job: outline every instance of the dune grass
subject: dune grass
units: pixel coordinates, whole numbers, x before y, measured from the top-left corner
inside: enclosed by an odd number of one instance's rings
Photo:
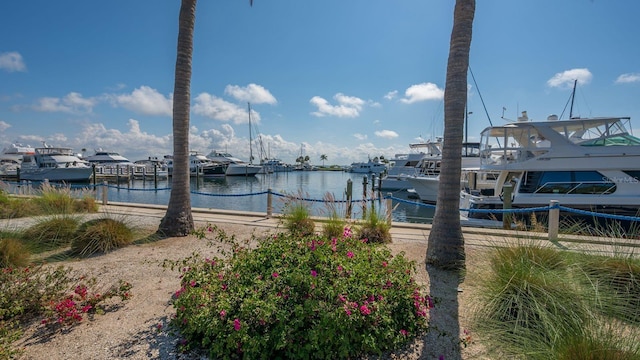
[[[633,256],[617,256],[611,257],[571,252],[525,242],[511,247],[492,249],[489,268],[480,285],[478,307],[474,312],[474,322],[478,334],[497,357],[506,358],[541,359],[640,359],[640,328],[639,324],[640,300],[640,259]]]

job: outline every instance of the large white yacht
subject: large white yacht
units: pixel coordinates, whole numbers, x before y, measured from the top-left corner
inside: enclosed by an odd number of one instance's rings
[[[207,156],[208,159],[228,165],[227,166],[225,175],[230,176],[254,176],[262,170],[262,166],[248,163],[227,153],[220,152],[213,150]]]
[[[630,117],[574,118],[559,121],[556,115],[550,115],[546,121],[530,121],[525,112],[517,121],[501,126],[488,127],[481,132],[480,170],[499,171],[499,177],[491,190],[477,191],[462,190],[460,208],[465,209],[502,209],[504,184],[513,184],[512,208],[532,208],[550,205],[550,200],[557,200],[561,206],[602,213],[636,216],[640,205],[640,139],[630,134]],[[499,214],[469,211],[468,217],[491,217],[500,218]]]
[[[428,141],[409,144],[410,152],[397,154],[389,161],[390,166],[380,180],[380,190],[391,191],[395,191],[408,190],[413,187],[407,180],[407,176],[415,175],[419,170],[423,159],[441,159],[441,148],[442,142],[440,137],[435,141]]]
[[[71,148],[49,146],[45,144],[44,147],[35,148],[35,154],[24,155],[20,168],[20,180],[41,181],[47,180],[52,181],[77,182],[89,180],[92,174],[92,166],[86,161],[81,159],[73,152]]]
[[[35,149],[31,146],[17,143],[13,143],[8,147],[4,148],[0,154],[0,179],[13,179],[17,178],[20,165],[23,159],[24,155],[31,155],[35,154]]]
[[[418,165],[415,173],[405,178],[422,202],[429,203],[436,203],[440,179],[440,171],[442,163],[442,158],[440,154],[439,156],[426,157],[422,159]],[[495,172],[485,171],[479,171],[480,161],[480,143],[476,142],[466,142],[462,144],[461,178],[460,187],[473,189],[473,190],[493,187],[496,177]]]

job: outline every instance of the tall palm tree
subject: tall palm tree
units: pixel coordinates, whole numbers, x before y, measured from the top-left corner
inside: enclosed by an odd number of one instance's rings
[[[162,219],[158,231],[159,235],[172,237],[177,236],[186,236],[195,228],[191,210],[190,186],[189,151],[190,94],[190,88],[192,68],[193,40],[196,6],[197,0],[182,0],[179,17],[179,29],[175,72],[173,106],[173,161],[172,188],[166,214]]]
[[[465,268],[464,238],[462,233],[459,212],[459,201],[461,166],[461,156],[465,111],[467,96],[467,75],[472,34],[472,26],[475,13],[475,0],[456,0],[453,27],[450,40],[450,48],[447,68],[444,103],[445,111],[444,141],[442,155],[442,162],[436,208],[431,231],[429,235],[426,262],[431,265],[444,269],[460,270]]]
[[[320,157],[320,158],[322,162],[322,166],[324,167],[324,164],[325,160],[329,159],[328,158],[327,155],[323,154]]]

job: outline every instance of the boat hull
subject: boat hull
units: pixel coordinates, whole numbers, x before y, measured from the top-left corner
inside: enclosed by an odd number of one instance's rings
[[[86,168],[49,168],[27,169],[22,169],[20,173],[20,180],[35,181],[39,181],[68,182],[85,182],[89,181],[92,175],[92,168],[88,167]]]
[[[255,176],[263,168],[260,166],[248,164],[229,164],[226,170],[225,174],[228,176]]]

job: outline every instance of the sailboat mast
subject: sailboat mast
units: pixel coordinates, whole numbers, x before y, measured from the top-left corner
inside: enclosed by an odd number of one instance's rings
[[[573,118],[573,114],[572,116],[574,101],[576,88],[577,82],[577,78],[575,81],[574,79],[574,84],[571,98],[570,113],[569,119],[571,119]]]
[[[249,161],[251,165],[253,160],[252,149],[252,138],[251,119],[251,111],[250,102],[248,102],[248,106],[249,122],[249,138],[250,154]]]

